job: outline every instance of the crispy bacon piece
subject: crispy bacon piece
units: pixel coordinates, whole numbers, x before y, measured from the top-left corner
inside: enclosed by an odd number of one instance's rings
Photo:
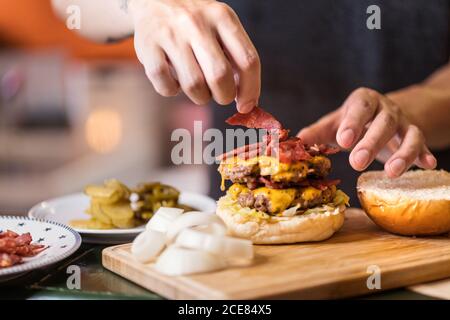
[[[14,238],[3,238],[1,239],[0,240],[0,253],[5,253],[14,254],[16,249],[17,249],[17,246]]]
[[[228,152],[218,156],[216,160],[222,161],[226,159],[231,159],[231,158],[239,156],[240,158],[247,159],[254,157],[261,154],[263,145],[263,142],[258,142],[258,143],[246,145],[239,147]]]
[[[246,114],[238,113],[235,114],[226,120],[226,124],[227,123],[231,125],[236,125],[243,126],[249,128],[268,129],[266,130],[277,129],[283,129],[282,124],[274,117],[269,113],[265,111],[258,107],[255,107],[251,112]]]
[[[279,141],[282,141],[288,138],[289,130],[283,128],[282,124],[274,117],[269,113],[258,107],[255,107],[251,112],[246,114],[238,113],[235,114],[226,120],[226,124],[242,126],[249,128],[262,129],[266,129],[271,133],[266,137],[276,136]]]
[[[320,155],[330,155],[338,153],[341,150],[339,149],[341,148],[323,144],[317,145],[316,143],[315,145],[309,146],[307,148],[309,154],[313,156]]]
[[[312,155],[307,151],[301,139],[297,137],[291,137],[283,141],[279,141],[277,146],[275,141],[266,141],[244,146],[237,148],[219,156],[218,160],[223,160],[232,158],[237,156],[243,159],[249,159],[256,156],[262,155],[278,157],[279,155],[280,162],[287,163],[311,159]]]
[[[21,257],[17,256],[18,255],[12,254],[0,253],[0,268],[3,268],[12,266],[17,264],[21,262]]]
[[[9,230],[0,233],[0,268],[9,267],[22,262],[22,257],[31,257],[36,255],[46,249],[45,245],[36,244],[32,244],[32,238],[30,233],[25,233],[21,235]]]
[[[0,239],[8,237],[15,238],[19,236],[18,234],[10,230],[6,230],[8,231],[1,232],[0,235]]]
[[[36,255],[45,249],[45,246],[41,245],[37,245],[29,244],[31,245],[18,247],[15,253],[16,254],[23,257],[31,257]]]
[[[292,137],[287,140],[279,143],[279,156],[280,162],[284,163],[288,163],[297,161],[308,160],[312,157],[307,151],[301,139],[297,137]]]
[[[340,183],[340,179],[306,179],[302,181],[297,183],[287,182],[275,182],[268,178],[263,176],[259,176],[254,184],[253,188],[249,189],[254,189],[262,185],[269,188],[274,189],[281,189],[297,187],[306,187],[311,186],[322,191],[326,189],[331,186],[335,186]]]
[[[258,179],[258,181],[266,187],[273,189],[281,189],[285,188],[285,184],[284,183],[276,182],[273,181],[269,178],[267,178],[263,176],[259,176]],[[253,189],[256,189],[258,186],[259,185],[255,185]],[[253,188],[248,188],[251,189]]]
[[[29,245],[31,243],[32,239],[30,233],[25,233],[15,238],[16,245],[19,246]]]
[[[250,128],[264,129],[269,130],[269,134],[264,137],[264,141],[254,144],[241,147],[228,152],[218,157],[218,160],[228,159],[237,156],[244,159],[248,159],[259,155],[278,156],[281,162],[285,163],[289,163],[297,161],[307,160],[316,155],[330,155],[339,152],[339,148],[334,147],[322,144],[309,146],[305,145],[301,139],[297,137],[289,137],[289,130],[284,129],[281,123],[270,114],[257,106],[249,113],[245,114],[237,113],[226,120],[227,124],[244,126]]]
[[[339,184],[341,181],[338,179],[312,179],[308,181],[310,185],[314,187],[323,191],[324,190],[331,186],[335,186]]]

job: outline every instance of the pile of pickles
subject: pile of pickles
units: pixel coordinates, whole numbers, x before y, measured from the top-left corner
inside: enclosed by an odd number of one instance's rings
[[[99,229],[132,228],[146,223],[160,207],[175,207],[192,210],[192,208],[178,204],[179,191],[173,187],[156,182],[154,183],[142,183],[132,190],[116,179],[110,179],[105,181],[103,185],[87,185],[84,191],[90,198],[90,205],[85,212],[92,217],[87,220],[75,220],[70,222],[71,226],[84,229]]]

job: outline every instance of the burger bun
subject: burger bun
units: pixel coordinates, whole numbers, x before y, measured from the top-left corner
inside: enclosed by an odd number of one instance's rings
[[[334,208],[324,213],[312,213],[304,215],[297,215],[290,217],[271,216],[270,220],[264,219],[251,219],[239,213],[239,209],[243,209],[237,204],[229,206],[229,196],[225,195],[218,200],[216,214],[220,216],[227,226],[230,235],[251,240],[255,244],[285,244],[302,242],[319,241],[327,239],[340,229],[344,222],[345,205]]]
[[[359,177],[357,185],[358,196],[362,207],[370,218],[379,226],[387,231],[396,234],[410,236],[418,236],[437,235],[450,232],[450,173],[443,170],[417,170],[407,172],[398,178],[392,179],[388,178],[383,171],[372,171],[364,173]]]

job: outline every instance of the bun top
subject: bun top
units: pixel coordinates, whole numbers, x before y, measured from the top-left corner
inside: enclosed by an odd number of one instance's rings
[[[407,172],[398,178],[392,179],[387,177],[383,171],[372,171],[364,173],[359,177],[357,189],[361,192],[370,192],[387,201],[391,200],[394,201],[399,198],[405,198],[419,200],[450,200],[450,173],[443,170],[416,170]]]

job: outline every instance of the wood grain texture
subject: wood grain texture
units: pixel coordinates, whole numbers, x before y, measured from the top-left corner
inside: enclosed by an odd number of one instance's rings
[[[160,274],[154,270],[151,264],[147,265],[136,262],[130,254],[130,244],[106,248],[103,252],[103,265],[108,269],[140,285],[165,297],[173,299],[259,299],[263,298],[306,299],[340,298],[372,293],[379,290],[368,290],[367,279],[370,275],[366,269],[373,264],[381,269],[381,290],[405,286],[450,277],[450,241],[449,237],[414,238],[402,237],[386,233],[373,224],[360,209],[347,209],[344,227],[329,240],[317,243],[309,243],[289,245],[263,245],[255,246],[256,258],[254,264],[249,267],[232,268],[210,273],[179,277],[168,277]]]

